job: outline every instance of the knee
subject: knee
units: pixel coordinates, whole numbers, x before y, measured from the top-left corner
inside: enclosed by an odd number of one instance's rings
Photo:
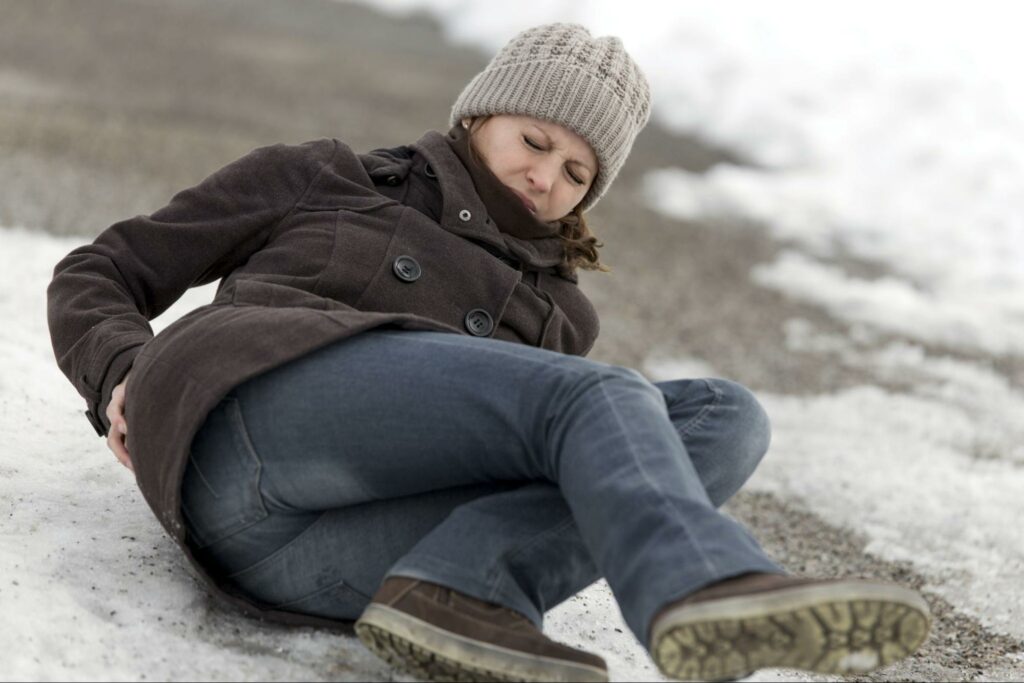
[[[638,370],[629,367],[613,365],[609,365],[601,369],[599,375],[604,382],[610,381],[627,390],[642,397],[645,402],[649,400],[654,402],[659,409],[665,406],[665,398],[660,389]]]
[[[749,477],[768,451],[771,440],[771,426],[770,419],[762,404],[751,391],[741,384],[726,379],[708,379],[715,391],[720,393],[720,406],[730,418],[728,432],[731,443],[728,451],[736,460],[735,471],[745,479]]]
[[[563,365],[563,369],[567,370],[566,379],[578,389],[586,392],[595,391],[602,386],[614,386],[617,394],[623,390],[628,393],[655,399],[659,406],[665,406],[665,400],[661,391],[639,371],[630,367],[615,365],[578,357],[569,357]]]
[[[553,391],[548,392],[548,402],[564,419],[570,421],[576,417],[591,421],[595,410],[611,411],[617,407],[631,415],[636,411],[654,414],[665,411],[666,403],[663,393],[640,372],[631,368],[596,362],[588,361],[586,365],[580,365],[562,373]]]

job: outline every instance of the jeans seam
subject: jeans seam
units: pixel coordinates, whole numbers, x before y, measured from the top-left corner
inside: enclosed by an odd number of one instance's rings
[[[686,425],[679,431],[680,436],[684,437],[690,434],[705,423],[712,412],[719,407],[721,403],[723,392],[710,381],[706,379],[702,379],[706,386],[711,390],[714,395],[713,401],[703,406],[696,416]]]
[[[537,545],[542,541],[557,535],[575,523],[575,518],[570,514],[562,519],[556,524],[533,536],[525,543],[499,556],[488,570],[486,576],[494,578],[495,583],[490,595],[494,597],[500,594],[508,576],[508,572],[502,570],[501,565],[506,564],[518,556]]]
[[[288,608],[296,605],[312,598],[329,592],[341,588],[368,602],[373,598],[356,589],[349,583],[347,579],[339,579],[329,584],[316,588],[301,597],[289,600],[279,603],[269,603],[272,608],[288,610]]]
[[[321,521],[328,511],[323,511],[319,516],[304,529],[293,537],[285,544],[261,559],[245,568],[228,575],[224,578],[233,579],[241,575],[258,568],[276,558],[296,543],[308,533],[314,526]]]
[[[190,451],[189,460],[189,464],[200,480],[207,489],[214,497],[218,499],[221,497],[212,486],[202,472],[202,470],[194,460],[191,452]]]
[[[259,521],[269,516],[264,499],[261,486],[264,467],[263,461],[251,439],[245,419],[242,413],[241,402],[237,399],[230,399],[230,405],[229,422],[233,427],[237,427],[237,432],[242,440],[243,448],[251,455],[257,466],[255,479],[253,485],[255,496],[263,516],[253,521]]]
[[[556,524],[533,536],[525,543],[511,551],[502,555],[503,558],[507,560],[517,556],[536,545],[549,536],[556,535],[575,522],[574,516],[570,514],[563,518]]]
[[[227,423],[227,429],[232,440],[238,439],[245,458],[255,464],[255,476],[251,484],[245,482],[243,490],[251,489],[255,505],[253,509],[245,511],[241,516],[236,526],[229,527],[230,532],[211,542],[201,541],[202,533],[193,533],[198,548],[205,549],[227,540],[248,529],[270,516],[260,486],[263,469],[263,462],[250,438],[238,399],[225,397],[217,409],[223,407]],[[203,484],[217,500],[222,498],[209,482],[196,462],[190,449],[188,466],[199,476]],[[184,516],[188,516],[185,511],[187,507],[183,501],[178,505]],[[193,523],[192,528],[198,531],[199,527]],[[231,448],[235,447],[233,442]]]
[[[626,434],[631,456],[645,479],[658,494],[661,505],[668,508],[671,518],[679,520],[686,534],[691,540],[691,544],[698,555],[708,569],[713,572],[718,571],[716,564],[702,552],[699,546],[695,542],[697,537],[692,533],[685,521],[668,501],[655,481],[650,477],[641,460],[634,456],[637,450],[629,435],[629,430],[625,429],[622,419],[615,403],[608,394],[604,382],[607,377],[601,374],[598,378],[598,385],[619,425],[621,433]]]

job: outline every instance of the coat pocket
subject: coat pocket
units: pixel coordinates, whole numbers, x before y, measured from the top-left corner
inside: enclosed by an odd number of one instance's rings
[[[206,548],[231,536],[266,518],[268,514],[259,488],[262,464],[250,440],[237,399],[228,396],[212,411],[193,441],[182,485],[182,510],[189,533],[193,538],[198,549]]]
[[[232,303],[237,306],[252,305],[280,308],[285,307],[307,308],[317,310],[353,310],[343,302],[321,296],[305,290],[281,284],[256,280],[240,279],[234,283],[234,293],[232,297]]]

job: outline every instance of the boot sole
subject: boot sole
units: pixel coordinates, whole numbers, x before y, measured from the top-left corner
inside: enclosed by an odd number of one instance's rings
[[[376,655],[391,665],[415,676],[433,681],[567,681],[608,682],[607,672],[584,664],[529,654],[455,634],[387,606],[370,603],[354,626],[361,642]]]
[[[677,680],[732,681],[763,668],[790,668],[826,674],[865,673],[911,655],[925,640],[929,629],[930,614],[926,603],[917,593],[897,586],[854,582],[839,582],[797,587],[682,606],[663,615],[652,631],[652,656],[662,673]]]

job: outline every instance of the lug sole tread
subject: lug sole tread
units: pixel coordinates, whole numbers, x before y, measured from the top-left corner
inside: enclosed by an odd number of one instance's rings
[[[433,681],[583,681],[608,682],[607,672],[576,663],[551,659],[508,650],[504,655],[501,647],[492,647],[486,643],[473,643],[460,636],[450,636],[424,622],[382,607],[362,616],[355,624],[355,631],[362,643],[373,653],[394,667],[417,677]]]
[[[926,612],[904,603],[873,600],[832,600],[769,613],[706,619],[670,626],[661,632],[652,651],[655,661],[662,673],[675,679],[715,681],[733,680],[763,668],[790,668],[825,674],[859,674],[885,666],[914,652],[927,638],[929,618]]]

